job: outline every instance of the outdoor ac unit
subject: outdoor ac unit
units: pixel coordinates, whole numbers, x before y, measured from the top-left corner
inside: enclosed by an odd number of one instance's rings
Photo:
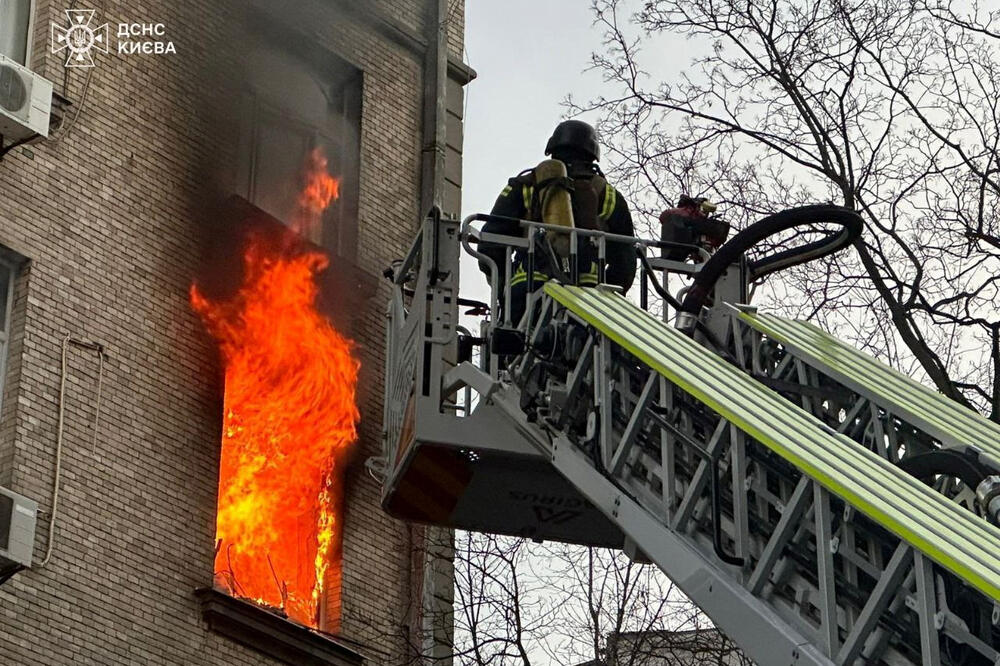
[[[16,570],[21,567],[29,567],[31,564],[36,524],[37,502],[0,487],[0,574],[8,570]]]
[[[7,57],[0,55],[0,133],[5,144],[30,138],[35,135],[48,136],[53,94],[53,84]]]

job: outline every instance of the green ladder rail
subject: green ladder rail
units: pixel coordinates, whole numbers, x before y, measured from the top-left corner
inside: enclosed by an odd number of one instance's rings
[[[682,334],[612,292],[549,283],[544,287],[547,294],[652,368],[876,522],[994,600],[1000,600],[1000,531],[848,438],[830,431],[823,423]]]
[[[811,367],[828,375],[850,390],[871,400],[892,414],[920,429],[941,442],[943,447],[963,449],[971,445],[1000,466],[1000,425],[892,368],[885,365],[871,356],[839,340],[811,323],[758,312],[742,311],[738,318],[760,334],[768,336]]]

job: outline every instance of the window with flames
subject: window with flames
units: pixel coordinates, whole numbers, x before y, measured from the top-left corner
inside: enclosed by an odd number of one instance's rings
[[[193,285],[190,301],[219,346],[226,373],[216,533],[215,586],[231,595],[260,605],[305,625],[329,632],[339,631],[344,458],[355,441],[358,415],[355,395],[359,366],[350,341],[318,308],[318,275],[336,258],[354,256],[356,239],[355,219],[360,82],[357,72],[318,70],[307,61],[274,48],[259,48],[247,58],[248,84],[243,106],[237,193],[285,225],[281,234],[248,232],[240,241],[243,274],[238,290],[222,300]]]

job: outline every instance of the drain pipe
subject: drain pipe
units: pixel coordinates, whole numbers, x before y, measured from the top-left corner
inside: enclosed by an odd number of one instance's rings
[[[426,21],[427,49],[424,66],[423,146],[421,156],[421,220],[433,210],[443,210],[445,183],[448,39],[448,0],[430,0]],[[424,554],[422,570],[420,627],[421,663],[433,666],[453,666],[454,638],[454,533],[451,529],[428,525],[424,530]]]
[[[421,194],[418,220],[422,220],[435,205],[443,210],[446,146],[447,81],[448,45],[448,0],[431,0],[426,22],[426,31],[428,48],[425,54],[423,77],[423,109],[421,167]]]

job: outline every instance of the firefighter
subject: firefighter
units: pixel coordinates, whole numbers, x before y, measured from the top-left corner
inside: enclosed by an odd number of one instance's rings
[[[495,215],[603,231],[624,236],[635,236],[628,204],[619,192],[607,182],[598,164],[600,151],[596,129],[580,120],[568,120],[558,124],[545,148],[545,153],[553,158],[510,179],[498,198],[491,212]],[[633,244],[609,242],[606,247],[605,282],[628,290],[633,283],[636,269],[636,256]],[[568,254],[568,235],[548,233],[547,237],[553,253],[536,249],[534,272],[535,289],[558,274],[566,280],[567,270],[553,270],[552,260]],[[513,258],[510,311],[512,323],[516,326],[525,312],[528,284],[526,252],[516,252]],[[584,286],[595,286],[599,280],[597,244],[580,235],[578,239],[577,282]],[[524,237],[528,231],[515,222],[492,220],[485,224],[482,232]],[[479,250],[494,260],[499,269],[500,293],[503,294],[505,246],[483,242]],[[488,266],[481,261],[480,268],[488,275]]]

